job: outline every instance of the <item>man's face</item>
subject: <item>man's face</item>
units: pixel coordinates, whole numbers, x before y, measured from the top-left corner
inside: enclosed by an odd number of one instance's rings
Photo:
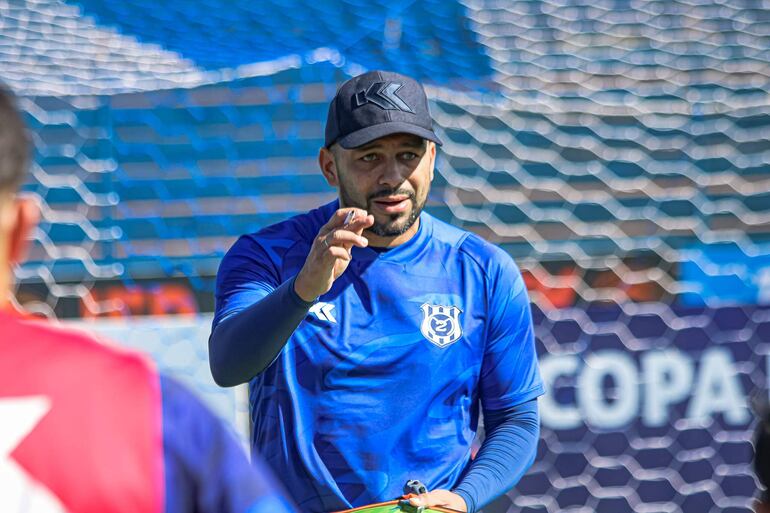
[[[425,204],[432,180],[435,160],[435,144],[413,135],[405,134],[395,134],[378,139],[358,148],[347,150],[335,145],[333,152],[336,171],[336,183],[331,182],[339,187],[341,206],[362,208],[375,217],[375,224],[368,230],[381,237],[396,237],[408,231],[418,218]]]

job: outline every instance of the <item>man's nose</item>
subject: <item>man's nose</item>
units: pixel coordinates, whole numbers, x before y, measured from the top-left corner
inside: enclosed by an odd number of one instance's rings
[[[380,185],[386,185],[392,187],[396,187],[403,182],[402,165],[394,158],[387,159],[383,166],[379,181]]]

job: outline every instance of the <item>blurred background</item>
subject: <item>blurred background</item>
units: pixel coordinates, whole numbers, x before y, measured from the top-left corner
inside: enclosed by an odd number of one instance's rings
[[[28,263],[17,270],[17,301],[29,310],[94,330],[120,343],[149,352],[160,366],[191,384],[244,437],[249,429],[245,390],[219,389],[210,378],[206,351],[218,262],[237,237],[335,198],[316,167],[328,103],[342,80],[377,67],[405,73],[425,83],[442,146],[427,210],[439,218],[476,233],[508,250],[523,271],[531,294],[542,372],[549,393],[540,400],[543,426],[537,461],[515,490],[484,510],[489,513],[747,512],[757,488],[751,469],[752,394],[767,395],[770,337],[770,0],[633,0],[0,0],[0,79],[18,93],[36,148],[27,191],[40,197],[43,214]]]

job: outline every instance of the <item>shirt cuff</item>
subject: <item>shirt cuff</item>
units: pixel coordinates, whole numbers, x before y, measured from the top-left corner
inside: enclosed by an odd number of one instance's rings
[[[454,493],[460,496],[464,500],[467,509],[467,513],[475,513],[475,509],[476,505],[473,499],[470,494],[463,490],[458,488],[459,489],[450,490]]]
[[[297,275],[295,275],[288,283],[288,292],[289,296],[294,303],[298,306],[308,309],[318,302],[318,298],[310,302],[308,302],[303,299],[297,294],[294,286]]]

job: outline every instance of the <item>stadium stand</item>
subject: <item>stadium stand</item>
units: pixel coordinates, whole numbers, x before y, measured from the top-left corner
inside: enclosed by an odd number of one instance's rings
[[[75,2],[102,24],[115,27],[140,39],[175,51],[207,69],[233,68],[258,61],[269,61],[291,53],[303,54],[316,48],[329,47],[337,49],[354,62],[367,62],[367,67],[390,69],[432,81],[474,87],[484,84],[492,73],[488,59],[467,23],[462,3],[455,0],[376,0],[372,1],[352,0],[343,3],[333,0],[310,2],[302,0],[269,0],[264,2],[208,0],[191,3],[180,0],[166,2],[138,1],[131,2],[82,0]],[[219,16],[207,16],[211,12],[219,12]]]
[[[175,87],[200,83],[204,76],[203,71],[191,62],[158,46],[140,44],[136,38],[97,26],[91,18],[84,17],[80,8],[60,1],[42,0],[31,0],[26,2],[3,2],[0,6],[2,21],[2,38],[0,42],[0,72],[5,83],[26,94],[65,95],[73,92],[103,94],[115,90]]]
[[[515,491],[486,512],[747,511],[756,486],[749,467],[751,428],[743,395],[766,386],[770,337],[770,49],[770,1],[498,0],[362,2],[355,0],[236,2],[197,1],[0,1],[0,78],[19,92],[37,146],[31,182],[25,188],[41,197],[44,221],[36,235],[31,262],[18,270],[20,303],[47,316],[97,318],[129,314],[180,313],[198,317],[142,320],[133,325],[110,320],[93,327],[153,353],[164,366],[192,378],[214,402],[218,393],[209,380],[202,333],[212,307],[212,280],[219,260],[235,237],[334,197],[315,167],[328,102],[337,84],[358,70],[386,67],[426,80],[438,133],[444,139],[428,210],[440,218],[476,232],[509,251],[523,270],[533,299],[538,345],[549,392],[543,405],[543,433],[537,462]],[[176,330],[152,339],[157,329]]]
[[[700,104],[735,108],[762,104],[767,97],[768,21],[767,5],[762,1],[706,2],[684,0],[643,2],[610,0],[588,1],[520,1],[468,0],[469,17],[496,70],[498,80],[510,95],[549,98],[562,101],[583,100],[600,106],[632,104],[636,108],[665,112]]]

